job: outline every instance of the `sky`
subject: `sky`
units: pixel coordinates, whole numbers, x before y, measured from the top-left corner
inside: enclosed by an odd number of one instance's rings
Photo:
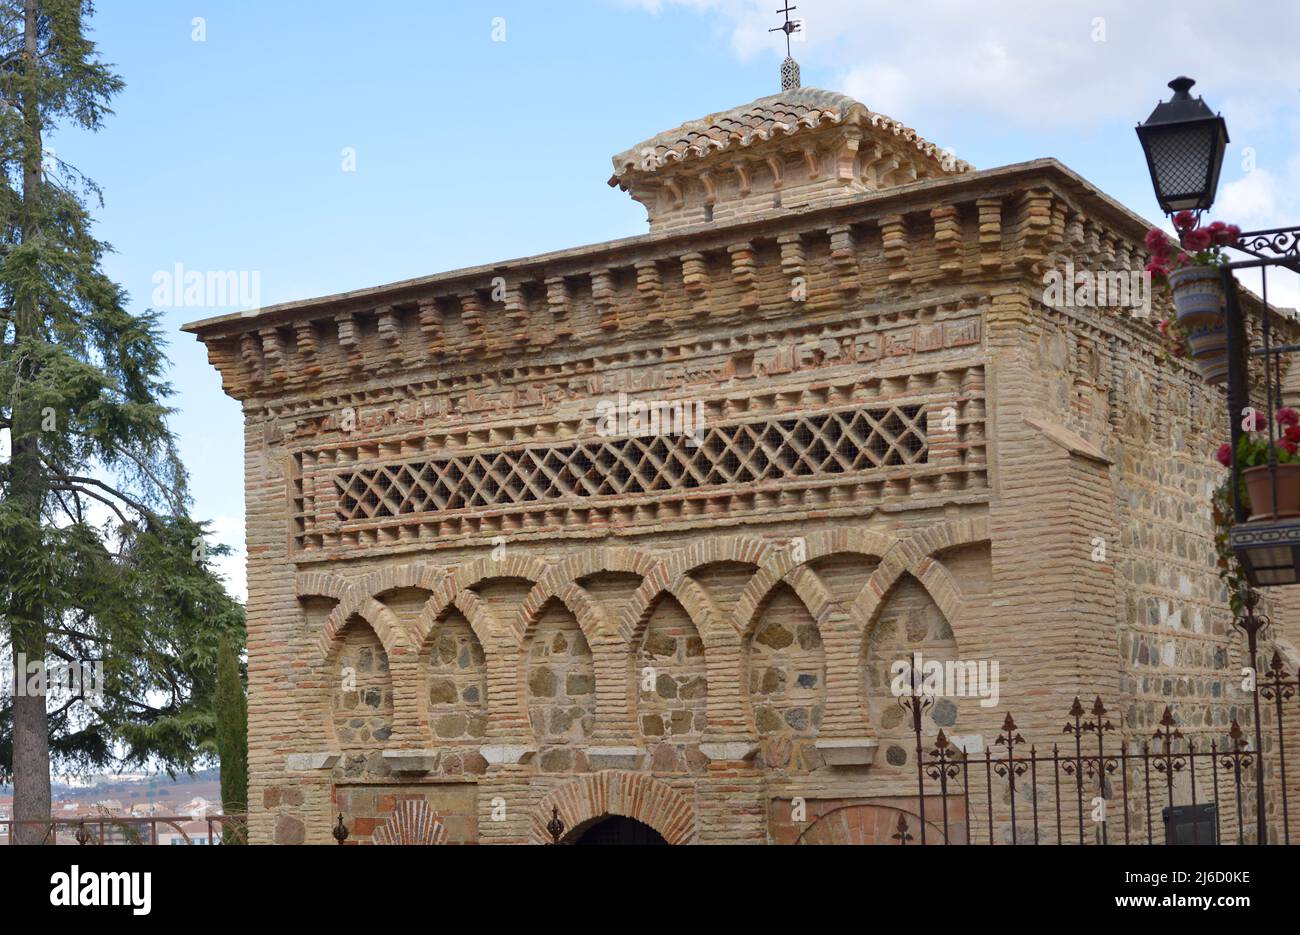
[[[99,236],[114,246],[105,271],[129,291],[133,310],[158,309],[169,339],[175,428],[190,475],[196,516],[213,520],[217,538],[240,550],[221,565],[233,593],[243,597],[242,413],[182,324],[252,305],[269,305],[642,233],[645,210],[607,184],[613,154],[681,122],[777,92],[784,49],[774,0],[575,0],[566,3],[292,0],[116,0],[99,4],[92,37],[126,83],[100,133],[56,132],[50,140],[58,155],[101,184],[105,204],[95,210]],[[1146,4],[1126,2],[917,0],[904,4],[856,0],[799,0],[794,16],[804,23],[792,46],[805,85],[846,92],[982,169],[1053,156],[1145,217],[1160,218],[1134,130],[1182,73],[1227,120],[1231,140],[1213,216],[1251,230],[1300,220],[1300,83],[1294,74],[1300,4],[1282,2]],[[244,292],[188,304],[160,287],[181,270],[241,274]]]

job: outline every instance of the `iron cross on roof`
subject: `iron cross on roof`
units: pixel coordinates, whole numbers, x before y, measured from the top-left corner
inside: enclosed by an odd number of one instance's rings
[[[787,44],[787,57],[790,57],[790,37],[793,32],[800,30],[801,26],[799,22],[790,20],[789,13],[797,9],[797,7],[790,6],[786,0],[786,6],[774,12],[783,13],[785,17],[785,22],[780,26],[769,29],[769,32],[776,31],[781,31],[785,33]]]

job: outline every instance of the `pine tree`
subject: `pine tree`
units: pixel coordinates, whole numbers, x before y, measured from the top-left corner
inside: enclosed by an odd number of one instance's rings
[[[216,698],[216,743],[220,764],[220,777],[223,812],[227,814],[247,812],[247,704],[240,673],[239,660],[232,641],[224,635],[219,646]]]
[[[51,768],[70,772],[126,765],[189,768],[213,752],[217,646],[223,633],[242,641],[242,609],[226,595],[210,564],[221,549],[203,549],[204,527],[189,517],[185,477],[168,424],[166,364],[157,314],[132,315],[124,293],[100,268],[107,245],[95,238],[87,203],[100,197],[93,183],[44,148],[44,137],[60,125],[98,131],[121,84],[85,34],[93,5],[85,0],[0,0],[0,371],[0,435],[8,434],[7,454],[0,444],[0,630],[12,663],[103,663],[102,694],[23,692],[21,676],[0,701],[0,779],[14,780],[14,818],[39,823],[49,819]],[[40,826],[18,826],[17,841],[39,841],[45,834]]]

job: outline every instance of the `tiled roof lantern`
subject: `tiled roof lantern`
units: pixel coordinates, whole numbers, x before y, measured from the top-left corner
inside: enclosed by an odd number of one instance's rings
[[[791,60],[794,86],[750,103],[698,119],[656,135],[614,156],[610,185],[620,187],[647,208],[652,231],[735,219],[829,202],[918,181],[972,171],[972,167],[890,117],[872,111],[857,100],[838,92],[798,87],[798,66]]]

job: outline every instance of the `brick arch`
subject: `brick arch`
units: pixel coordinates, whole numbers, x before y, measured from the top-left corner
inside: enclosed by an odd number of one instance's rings
[[[684,576],[701,567],[720,562],[732,562],[760,567],[771,558],[773,552],[779,551],[778,547],[762,539],[746,536],[706,537],[684,550],[680,551],[666,562],[669,580]]]
[[[332,659],[341,632],[352,617],[357,616],[364,620],[376,634],[390,660],[406,653],[409,647],[406,635],[396,615],[378,600],[351,588],[327,618],[318,640],[321,658]]]
[[[662,579],[656,576],[647,578],[634,594],[616,624],[617,631],[628,645],[634,645],[640,637],[660,596],[664,594],[671,594],[685,610],[707,647],[723,642],[733,642],[736,636],[734,627],[702,586],[688,576],[682,574],[670,579]]]
[[[898,540],[882,559],[880,565],[850,605],[849,616],[865,631],[875,619],[886,597],[904,573],[909,574],[921,584],[947,618],[950,626],[956,631],[964,617],[965,602],[955,579],[934,556],[954,548],[989,540],[987,520],[982,517],[941,524],[922,530],[911,537]]]
[[[784,582],[791,586],[820,625],[833,608],[833,600],[829,591],[809,566],[816,560],[840,554],[854,554],[880,559],[900,541],[894,537],[865,530],[843,529],[805,536],[805,557],[802,567],[796,563],[790,547],[773,549],[769,559],[762,564],[742,593],[734,612],[735,621],[743,636],[751,633],[762,604],[777,585]]]
[[[544,580],[537,584],[524,601],[518,618],[512,627],[521,646],[528,643],[542,610],[551,600],[558,600],[575,617],[588,643],[598,642],[603,638],[613,638],[615,634],[608,621],[603,608],[592,598],[588,592],[574,581],[567,581],[553,588]]]
[[[321,597],[339,601],[345,596],[353,586],[344,576],[323,572],[299,573],[295,579],[295,594],[300,599],[315,597]]]
[[[446,576],[445,570],[420,563],[409,563],[390,567],[364,576],[352,582],[354,588],[371,597],[379,599],[381,595],[390,591],[405,589],[417,589],[432,593]]]
[[[495,618],[478,595],[472,591],[466,590],[452,596],[451,601],[442,602],[435,593],[426,602],[415,624],[415,638],[419,653],[423,655],[428,648],[428,643],[442,618],[452,609],[458,610],[466,619],[485,652],[491,652],[496,646],[500,629]]]
[[[477,596],[470,590],[473,586],[495,578],[516,578],[536,583],[546,576],[547,566],[542,561],[512,554],[499,562],[489,556],[466,564],[445,575],[431,594],[419,617],[420,640],[427,638],[428,630],[447,609],[454,604],[465,614],[472,626],[476,623],[466,607],[477,601]],[[517,627],[517,621],[501,622],[514,637],[514,645],[521,645],[523,633]],[[484,633],[475,626],[475,632],[486,649],[488,645]],[[485,608],[480,612],[487,615],[486,621],[480,616],[484,626],[493,619]]]
[[[598,633],[628,640],[633,630],[622,620],[623,614],[611,621],[603,609],[578,582],[582,578],[605,571],[639,574],[643,579],[665,579],[664,562],[655,555],[629,547],[604,547],[588,549],[567,557],[547,570],[524,600],[516,627],[521,643],[530,634],[543,607],[553,598],[559,597],[579,621],[589,642]],[[584,612],[594,617],[593,629],[589,631],[583,620]]]
[[[530,836],[532,843],[549,843],[551,838],[545,827],[552,818],[552,809],[557,808],[568,833],[596,819],[609,815],[619,815],[639,821],[658,831],[669,844],[692,844],[697,838],[695,810],[690,800],[663,782],[647,774],[618,770],[607,770],[574,779],[545,795],[531,816]]]
[[[539,589],[544,586],[554,590],[563,585],[603,571],[633,573],[647,578],[664,564],[661,558],[645,551],[629,547],[602,547],[582,550],[565,558],[548,569],[538,584]]]

